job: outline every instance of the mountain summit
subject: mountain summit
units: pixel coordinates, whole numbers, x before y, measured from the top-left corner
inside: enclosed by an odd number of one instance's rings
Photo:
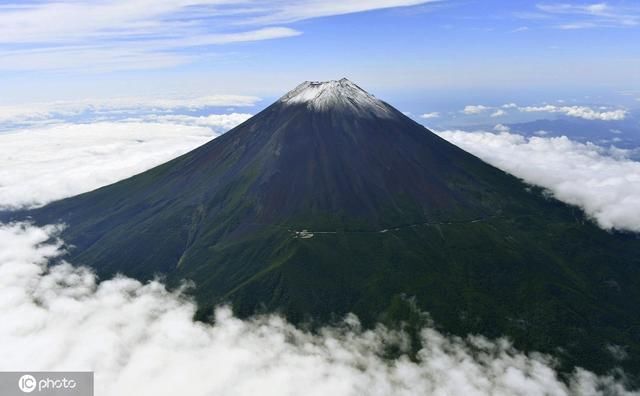
[[[309,109],[317,111],[338,111],[348,113],[352,116],[361,117],[393,117],[394,112],[390,106],[371,95],[347,79],[344,78],[338,81],[334,80],[325,82],[312,82],[308,81],[301,84],[296,88],[280,98],[279,102],[285,104],[298,104],[302,103],[306,104]]]
[[[414,307],[429,312],[437,324],[457,334],[479,333],[491,336],[510,335],[521,348],[551,352],[562,346],[566,360],[596,370],[620,364],[638,373],[640,350],[638,307],[640,303],[640,242],[632,235],[606,233],[587,221],[580,210],[557,201],[447,142],[346,79],[338,81],[304,83],[238,127],[187,154],[141,174],[97,190],[57,202],[28,213],[39,223],[63,222],[69,225],[63,234],[74,262],[91,265],[102,277],[120,273],[146,280],[162,273],[171,285],[190,278],[197,285],[192,292],[203,308],[230,301],[239,315],[274,309],[294,320],[311,318],[322,321],[353,311],[367,323],[413,320]],[[607,345],[624,346],[630,358],[620,363],[608,352]]]

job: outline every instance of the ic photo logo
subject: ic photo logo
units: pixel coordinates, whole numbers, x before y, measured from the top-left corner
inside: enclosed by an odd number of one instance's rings
[[[18,385],[19,389],[23,392],[26,393],[30,393],[34,391],[36,389],[37,383],[36,379],[31,375],[26,374],[19,378]]]
[[[37,392],[63,390],[74,390],[77,386],[77,382],[72,379],[67,379],[66,377],[60,378],[55,378],[48,377],[37,380],[34,376],[27,374],[19,377],[18,386],[21,391],[25,393],[30,393],[37,389]]]

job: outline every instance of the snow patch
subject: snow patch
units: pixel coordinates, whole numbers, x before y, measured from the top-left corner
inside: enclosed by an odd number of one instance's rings
[[[371,95],[352,82],[345,78],[342,79],[323,82],[314,82],[308,81],[303,83],[282,97],[279,101],[286,105],[291,105],[304,103],[311,109],[317,111],[328,111],[341,110],[349,112],[365,117],[376,117],[391,118],[394,116],[394,112],[390,106]]]

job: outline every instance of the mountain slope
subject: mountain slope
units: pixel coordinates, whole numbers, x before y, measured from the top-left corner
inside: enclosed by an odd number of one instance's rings
[[[640,302],[640,241],[633,235],[606,233],[585,220],[580,211],[552,199],[447,142],[347,80],[303,84],[259,114],[215,140],[168,163],[118,183],[28,212],[39,223],[62,221],[69,225],[63,236],[74,247],[69,251],[75,262],[93,266],[102,277],[119,272],[145,280],[162,273],[172,285],[189,278],[197,283],[193,293],[203,307],[230,301],[241,315],[265,309],[282,311],[295,321],[310,317],[323,320],[352,311],[367,321],[410,319],[413,300],[446,330],[462,334],[476,332],[495,336],[509,334],[520,347],[556,352],[562,346],[567,361],[600,371],[617,363],[638,371],[640,351],[640,321],[636,312]],[[626,347],[630,358],[619,363],[606,351],[609,343]]]

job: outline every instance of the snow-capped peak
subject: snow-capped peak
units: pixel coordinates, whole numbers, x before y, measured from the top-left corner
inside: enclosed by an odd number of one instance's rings
[[[334,80],[322,82],[314,81],[306,81],[282,97],[279,101],[287,105],[306,103],[309,108],[318,111],[343,110],[350,111],[362,116],[392,117],[393,113],[389,106],[384,103],[362,89],[348,79],[344,78],[340,80]]]

